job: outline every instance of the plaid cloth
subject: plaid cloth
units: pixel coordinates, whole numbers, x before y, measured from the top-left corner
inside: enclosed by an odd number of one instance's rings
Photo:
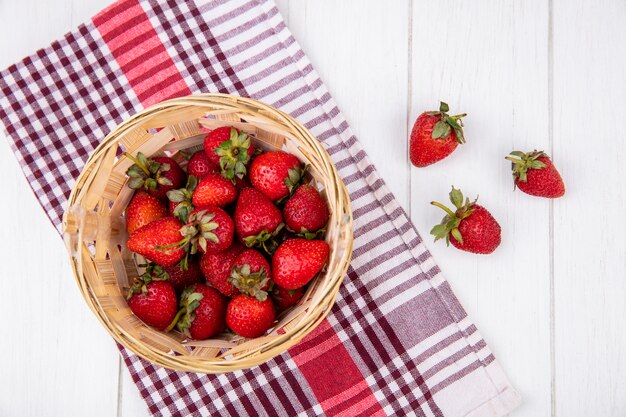
[[[457,299],[411,223],[373,167],[313,67],[292,36],[271,0],[157,1],[120,0],[66,36],[0,73],[0,116],[16,157],[48,216],[57,229],[73,183],[89,154],[114,126],[138,110],[168,98],[200,92],[220,92],[257,98],[289,113],[306,125],[321,141],[333,159],[348,188],[354,205],[355,245],[353,261],[331,314],[316,330],[288,352],[256,368],[216,376],[172,371],[154,366],[120,347],[124,360],[151,413],[155,415],[271,416],[330,415],[500,416],[509,413],[519,402],[519,397]]]

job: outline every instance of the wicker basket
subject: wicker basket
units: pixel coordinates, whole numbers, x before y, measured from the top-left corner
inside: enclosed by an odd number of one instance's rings
[[[80,290],[88,305],[115,340],[138,355],[158,365],[172,369],[208,373],[221,373],[256,366],[287,350],[314,329],[331,309],[348,266],[352,250],[352,217],[348,193],[326,151],[310,132],[290,116],[263,103],[250,99],[218,94],[206,94],[168,100],[138,113],[114,129],[90,156],[71,193],[63,222],[66,243]],[[178,151],[184,149],[201,149],[204,134],[201,127],[233,126],[254,136],[256,144],[265,149],[282,149],[294,154],[310,166],[310,179],[327,201],[331,214],[325,237],[331,249],[327,266],[311,283],[298,305],[279,316],[277,323],[265,336],[248,340],[234,335],[222,335],[218,338],[201,341],[186,340],[179,332],[163,333],[144,324],[129,309],[122,290],[139,272],[134,257],[126,247],[127,236],[123,214],[134,192],[126,184],[126,171],[133,163],[120,152],[135,154],[140,151],[147,155],[167,154],[184,163],[184,159]]]

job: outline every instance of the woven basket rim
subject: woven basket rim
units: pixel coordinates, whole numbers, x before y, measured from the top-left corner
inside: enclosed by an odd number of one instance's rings
[[[254,99],[218,93],[206,93],[171,99],[156,104],[134,114],[115,127],[89,156],[71,191],[63,218],[64,235],[76,281],[83,297],[100,322],[117,342],[139,356],[157,365],[176,370],[209,373],[222,373],[257,366],[284,352],[307,335],[326,317],[333,305],[349,264],[352,253],[353,233],[351,202],[346,188],[328,154],[319,141],[300,123],[288,114]],[[288,321],[286,328],[294,321],[298,322],[281,333],[274,332],[260,338],[259,348],[255,347],[240,352],[235,349],[231,357],[211,357],[182,353],[175,355],[163,352],[162,344],[175,343],[164,333],[165,340],[145,325],[139,330],[121,325],[122,320],[131,320],[117,296],[99,294],[105,291],[114,291],[115,284],[97,269],[110,259],[110,263],[118,265],[112,267],[114,280],[119,278],[122,258],[114,260],[111,248],[115,246],[114,232],[121,233],[112,212],[125,207],[121,197],[126,179],[119,174],[123,157],[116,159],[117,148],[133,141],[128,139],[138,132],[144,134],[136,143],[150,147],[160,133],[148,133],[151,124],[164,124],[163,138],[174,132],[175,140],[195,140],[193,135],[181,132],[207,112],[222,124],[242,123],[258,132],[258,138],[270,141],[282,137],[283,145],[292,146],[316,164],[313,169],[323,182],[328,202],[331,207],[332,234],[331,254],[327,271],[317,278],[322,283],[312,289],[306,302],[318,301],[317,305],[309,305]],[[122,184],[115,199],[106,198],[108,189],[117,189],[121,180]],[[187,120],[175,119],[179,115],[199,115]],[[213,352],[215,348],[196,348],[198,352]],[[109,306],[109,297],[116,306]],[[95,249],[86,243],[92,241]],[[162,152],[163,145],[155,152]],[[163,141],[165,146],[172,143]]]

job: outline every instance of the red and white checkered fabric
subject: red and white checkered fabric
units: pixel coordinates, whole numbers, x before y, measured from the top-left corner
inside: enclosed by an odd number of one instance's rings
[[[269,103],[295,116],[319,138],[333,159],[350,192],[354,210],[355,232],[354,256],[337,301],[327,319],[303,341],[284,354],[254,369],[215,376],[171,371],[154,366],[121,348],[122,356],[153,415],[271,416],[330,415],[500,416],[509,413],[520,401],[490,350],[455,297],[410,221],[376,172],[313,67],[292,36],[271,0],[159,1],[120,0],[68,35],[0,73],[0,117],[16,157],[48,216],[57,229],[72,185],[89,154],[114,126],[138,110],[165,99],[200,92],[220,92],[252,97]]]

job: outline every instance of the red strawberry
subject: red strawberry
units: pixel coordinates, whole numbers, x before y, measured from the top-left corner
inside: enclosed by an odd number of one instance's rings
[[[253,249],[247,249],[240,253],[235,260],[233,264],[230,281],[240,292],[256,298],[261,301],[267,299],[267,291],[270,285],[271,274],[270,265],[261,253]]]
[[[410,142],[410,158],[412,163],[417,167],[425,167],[445,158],[453,152],[459,144],[465,143],[465,139],[463,134],[461,118],[467,115],[463,114],[452,116],[447,115],[449,108],[446,103],[441,102],[439,111],[424,112],[416,120],[411,133]]]
[[[226,322],[229,328],[240,336],[248,338],[253,338],[261,336],[271,327],[274,322],[276,313],[272,302],[268,297],[264,301],[260,301],[256,298],[241,294],[232,299],[228,305],[226,315]]]
[[[171,190],[166,193],[169,203],[169,209],[170,215],[178,218],[181,222],[186,223],[188,219],[189,213],[193,210],[194,206],[192,203],[192,199],[194,192],[198,185],[198,181],[196,177],[192,175],[189,175],[185,188],[175,190]]]
[[[212,205],[223,207],[235,201],[237,197],[237,189],[233,183],[219,174],[207,174],[199,183],[193,195],[192,201],[194,206],[201,207]]]
[[[329,217],[329,211],[326,203],[315,188],[309,185],[303,185],[298,187],[292,197],[290,197],[284,207],[283,212],[285,223],[288,229],[308,239],[312,239],[319,235],[324,233],[324,229]]]
[[[461,191],[452,187],[449,198],[456,208],[455,213],[439,202],[430,202],[436,206],[442,208],[447,214],[439,225],[435,226],[430,233],[435,236],[435,241],[445,238],[447,243],[452,243],[456,248],[473,253],[484,254],[492,253],[501,244],[501,230],[500,226],[490,213],[483,207],[467,199],[463,202],[463,195]]]
[[[154,221],[138,229],[131,234],[127,242],[127,247],[131,250],[160,265],[165,267],[174,266],[185,257],[185,250],[180,247],[181,240],[183,239],[180,230],[183,225],[180,221],[172,217],[165,217],[165,218]]]
[[[148,282],[138,279],[130,290],[128,296],[128,304],[132,312],[145,323],[158,329],[169,331],[170,327],[173,323],[177,312],[177,301],[176,294],[172,286],[168,282],[162,281],[154,281],[148,280]]]
[[[260,246],[271,252],[272,237],[275,236],[282,227],[282,215],[280,211],[265,195],[253,188],[246,188],[240,192],[234,214],[235,227],[239,238],[247,247]]]
[[[558,171],[548,156],[542,151],[535,151],[527,153],[517,151],[511,152],[511,156],[504,158],[511,161],[515,186],[524,192],[530,195],[549,198],[557,198],[563,196],[565,192],[565,186],[561,177]]]
[[[129,234],[133,233],[137,229],[151,222],[162,218],[168,215],[167,209],[160,200],[144,191],[141,190],[136,192],[126,210],[126,227]]]
[[[224,295],[231,297],[238,295],[240,292],[229,280],[231,276],[232,269],[234,262],[237,257],[245,248],[236,241],[226,251],[220,252],[210,252],[202,255],[200,262],[200,268],[208,283],[209,283]]]
[[[208,133],[204,140],[204,148],[205,152],[211,161],[220,167],[223,176],[231,181],[237,178],[243,178],[246,173],[246,166],[249,162],[251,157],[255,152],[255,147],[250,138],[245,132],[239,132],[237,129],[229,127],[220,127]]]
[[[177,323],[177,328],[188,337],[198,340],[205,340],[225,330],[225,320],[227,304],[226,298],[224,297],[215,289],[203,284],[194,284],[183,291],[180,302],[181,309],[179,313],[181,316]]]
[[[126,173],[130,178],[128,184],[131,189],[144,189],[149,193],[154,196],[161,199],[165,199],[167,191],[180,188],[185,184],[186,179],[186,175],[174,159],[167,157],[155,157],[148,159],[143,153],[139,152],[135,158],[128,153],[124,154],[135,163],[128,169]]]
[[[177,265],[170,267],[162,267],[152,262],[146,265],[146,269],[143,275],[144,279],[157,280],[165,280],[172,285],[176,292],[179,293],[186,287],[192,284],[201,282],[203,279],[198,260],[192,259],[187,262],[187,269],[182,268],[181,265]]]
[[[232,220],[228,214],[222,209],[216,206],[205,206],[193,210],[189,215],[187,224],[181,228],[180,234],[185,238],[181,246],[192,255],[199,251],[203,253],[210,251],[220,252],[225,250],[232,245],[234,230],[234,225]]]
[[[278,200],[289,195],[300,182],[303,175],[303,170],[300,162],[296,156],[282,151],[270,151],[259,155],[252,163],[250,167],[250,180],[254,188],[260,191],[273,201]]]
[[[205,176],[210,173],[215,173],[220,171],[219,167],[217,164],[210,160],[206,153],[203,151],[199,151],[192,156],[188,162],[187,169],[188,175],[195,176],[199,180]]]
[[[272,259],[272,269],[274,282],[278,285],[288,290],[300,288],[307,284],[323,267],[329,255],[329,246],[325,241],[319,240],[308,240],[300,238],[289,239],[279,246]]]
[[[283,311],[288,308],[294,306],[302,297],[304,293],[304,289],[302,287],[297,289],[292,290],[288,290],[277,285],[274,285],[272,289],[271,295],[276,305],[278,311]]]

